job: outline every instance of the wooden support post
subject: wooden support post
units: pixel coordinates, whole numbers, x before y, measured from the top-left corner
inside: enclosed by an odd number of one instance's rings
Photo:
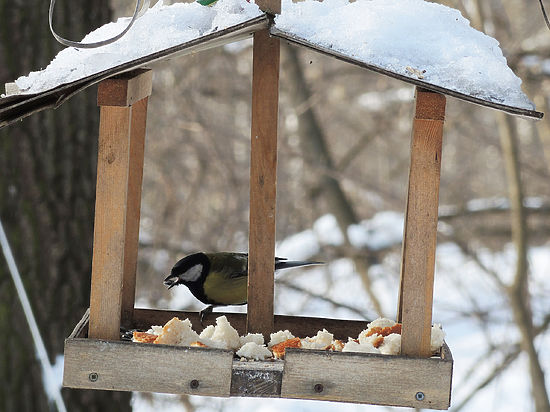
[[[125,325],[132,321],[134,305],[142,178],[143,174],[145,128],[146,122],[147,100],[152,88],[152,72],[148,70],[138,70],[119,77],[108,79],[98,85],[98,104],[100,108],[100,121],[95,215],[90,310],[89,337],[113,340],[119,340],[121,320]]]
[[[275,237],[277,145],[278,99],[280,44],[278,39],[270,37],[268,29],[254,33],[253,60],[251,153],[250,188],[249,249],[248,274],[248,300],[247,331],[253,333],[263,333],[267,339],[273,330],[274,314],[274,259]]]
[[[416,109],[412,133],[410,170],[402,255],[401,277],[399,294],[398,321],[402,322],[402,354],[410,356],[430,357],[430,345],[436,241],[438,214],[439,190],[443,129],[446,99],[444,95],[417,88],[416,93]]]
[[[273,15],[282,13],[281,12],[281,0],[256,0],[256,3],[261,10],[265,12]]]

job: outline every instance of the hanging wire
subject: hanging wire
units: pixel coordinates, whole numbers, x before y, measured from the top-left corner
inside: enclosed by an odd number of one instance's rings
[[[55,380],[53,369],[49,361],[48,355],[31,307],[12,253],[6,234],[5,233],[0,219],[0,244],[17,291],[28,324],[31,332],[37,356],[40,362],[42,368],[44,387],[47,396],[50,402],[53,400],[55,402],[58,412],[67,412],[62,396],[60,388],[52,384]]]
[[[87,43],[69,40],[57,34],[53,27],[53,14],[56,0],[50,0],[49,15],[49,25],[51,33],[58,42],[68,47],[83,48],[95,48],[110,44],[124,36],[130,29],[136,20],[144,14],[148,9],[150,4],[150,0],[136,0],[136,6],[132,17],[126,27],[118,34],[107,39],[95,42]]]
[[[546,12],[545,7],[543,3],[543,0],[539,0],[539,1],[541,8],[542,13],[546,24],[549,30],[550,30],[550,22]]]

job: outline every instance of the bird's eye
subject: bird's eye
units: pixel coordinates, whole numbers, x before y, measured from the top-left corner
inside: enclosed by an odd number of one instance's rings
[[[184,281],[193,282],[198,280],[202,274],[203,266],[202,264],[198,264],[193,266],[183,273],[181,277]]]

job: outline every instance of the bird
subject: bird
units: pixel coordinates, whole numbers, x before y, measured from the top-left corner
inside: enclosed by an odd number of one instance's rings
[[[213,308],[217,306],[242,305],[247,304],[248,264],[248,253],[220,252],[209,253],[199,252],[187,256],[179,260],[172,268],[170,274],[164,280],[164,284],[170,289],[177,285],[186,285],[197,300],[209,306],[200,312],[201,325],[206,313],[212,312]],[[276,270],[309,265],[318,265],[324,263],[313,261],[290,261],[285,258],[275,257],[274,268]]]

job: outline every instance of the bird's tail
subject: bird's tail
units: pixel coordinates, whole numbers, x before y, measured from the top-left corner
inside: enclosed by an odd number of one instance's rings
[[[320,265],[324,264],[324,262],[312,261],[290,261],[279,258],[277,258],[276,261],[275,266],[275,270],[284,269],[295,267],[313,265]]]

